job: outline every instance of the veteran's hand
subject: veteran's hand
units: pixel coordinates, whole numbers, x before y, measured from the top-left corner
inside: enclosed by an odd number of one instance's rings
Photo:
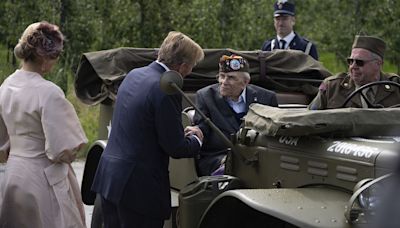
[[[202,142],[204,137],[202,132],[200,128],[196,126],[189,126],[185,128],[184,133],[185,131],[185,136],[196,135]]]

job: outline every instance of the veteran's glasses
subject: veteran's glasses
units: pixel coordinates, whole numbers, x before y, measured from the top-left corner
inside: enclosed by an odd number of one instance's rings
[[[367,63],[375,60],[377,59],[363,60],[359,59],[347,58],[347,62],[349,66],[353,64],[354,62],[357,66],[361,67],[365,65]]]

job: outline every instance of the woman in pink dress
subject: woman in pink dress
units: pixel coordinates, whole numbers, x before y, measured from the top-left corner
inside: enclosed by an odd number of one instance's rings
[[[78,150],[88,142],[73,107],[66,98],[62,90],[53,83],[43,78],[55,65],[62,51],[64,38],[58,27],[47,22],[39,22],[30,25],[26,28],[14,50],[15,56],[21,60],[21,68],[17,70],[4,81],[0,88],[0,152],[7,160],[4,184],[0,199],[1,206],[0,217],[0,227],[11,228],[15,227],[44,228],[85,227],[85,220],[83,206],[76,177],[71,165]]]

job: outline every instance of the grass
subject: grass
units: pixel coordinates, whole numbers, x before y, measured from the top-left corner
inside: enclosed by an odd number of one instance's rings
[[[344,63],[337,60],[335,55],[332,53],[321,53],[319,59],[319,60],[325,67],[327,69],[333,74],[340,73],[338,72],[343,72],[347,70],[347,67]]]
[[[99,105],[94,106],[90,106],[82,103],[77,97],[75,93],[72,81],[72,75],[69,75],[69,83],[68,90],[66,95],[67,99],[71,102],[75,109],[89,142],[78,154],[77,158],[85,158],[88,152],[88,148],[98,137],[99,115]]]

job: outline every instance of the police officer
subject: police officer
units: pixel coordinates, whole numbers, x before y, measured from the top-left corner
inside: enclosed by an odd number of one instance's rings
[[[358,88],[366,84],[377,81],[389,81],[400,82],[400,76],[390,73],[383,73],[382,70],[384,55],[386,45],[384,41],[379,38],[370,36],[356,36],[352,47],[351,56],[347,59],[348,65],[348,72],[339,74],[326,78],[321,84],[319,88],[319,92],[313,101],[309,104],[309,109],[324,109],[341,108],[349,95]],[[368,99],[370,103],[379,105],[385,107],[389,107],[400,103],[400,93],[398,87],[388,84],[378,85],[362,91],[363,95],[358,94],[346,104],[346,107],[368,108],[368,104],[365,99]]]
[[[276,37],[265,41],[261,49],[264,51],[271,51],[275,49],[289,49],[300,50],[311,56],[318,61],[318,53],[315,44],[304,38],[299,35],[293,31],[293,27],[295,24],[295,5],[287,0],[278,0],[274,5],[274,25],[277,35]]]

